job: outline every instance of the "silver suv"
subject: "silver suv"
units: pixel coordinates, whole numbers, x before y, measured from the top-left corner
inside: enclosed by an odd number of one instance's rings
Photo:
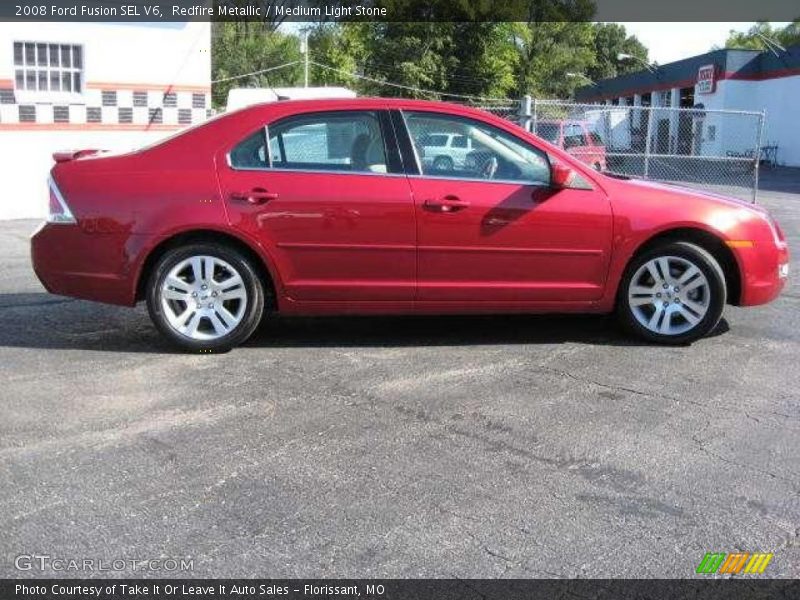
[[[467,155],[477,147],[471,138],[461,134],[451,133],[428,133],[423,136],[419,143],[423,165],[430,167],[437,171],[450,171],[464,168]]]

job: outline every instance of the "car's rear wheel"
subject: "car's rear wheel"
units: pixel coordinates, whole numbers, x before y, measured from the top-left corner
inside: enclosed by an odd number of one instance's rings
[[[246,256],[234,249],[219,245],[199,243],[173,249],[165,253],[156,264],[149,279],[147,293],[148,309],[152,320],[161,333],[180,347],[195,351],[224,351],[247,340],[258,325],[264,310],[264,290],[255,267]]]
[[[620,286],[617,302],[617,311],[621,321],[627,329],[646,340],[669,344],[682,344],[691,342],[704,336],[716,327],[721,317],[726,300],[726,286],[723,271],[714,257],[702,247],[686,242],[667,242],[645,252],[634,258],[628,266]]]

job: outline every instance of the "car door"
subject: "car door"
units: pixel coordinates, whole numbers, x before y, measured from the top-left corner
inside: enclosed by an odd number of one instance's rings
[[[393,134],[386,111],[349,110],[297,114],[268,123],[246,136],[231,148],[219,169],[220,181],[232,225],[256,237],[268,251],[277,268],[286,296],[295,301],[356,301],[413,300],[415,284],[415,214],[408,183],[399,163]]]
[[[453,132],[466,136],[474,149],[460,172],[443,176],[421,164],[410,177],[417,215],[418,262],[418,301],[461,301],[477,305],[495,302],[586,302],[599,299],[602,294],[611,250],[612,216],[609,202],[605,194],[576,173],[571,189],[555,189],[550,186],[550,164],[547,154],[528,141],[490,123],[470,117],[427,111],[405,111],[394,118],[400,136],[409,136],[409,141],[401,140],[401,147],[413,149],[416,140],[430,130]]]

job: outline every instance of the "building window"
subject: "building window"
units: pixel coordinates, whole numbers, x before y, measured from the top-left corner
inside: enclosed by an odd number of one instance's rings
[[[192,109],[178,109],[178,124],[192,124]]]
[[[57,44],[38,42],[15,42],[13,51],[16,89],[28,91],[83,93],[83,48],[79,45]]]
[[[102,100],[102,106],[117,106],[117,91],[110,91],[104,90],[101,92]]]
[[[28,123],[32,122],[36,122],[36,105],[21,105],[18,107],[19,111],[19,122]]]
[[[69,123],[69,106],[53,106],[53,118],[55,123]]]
[[[177,97],[176,93],[172,92],[166,92],[163,97],[163,107],[177,107]]]
[[[87,107],[87,123],[102,123],[102,109],[99,107]]]
[[[192,93],[192,108],[206,108],[206,99],[205,94],[197,93]]]
[[[135,91],[133,94],[133,103],[134,107],[146,107],[148,104],[148,96],[147,92],[141,91]]]
[[[162,108],[150,108],[149,111],[149,115],[148,119],[150,123],[161,124],[163,120]]]
[[[119,123],[124,124],[128,124],[133,122],[133,108],[119,108],[118,111],[119,111],[118,115]]]
[[[5,104],[14,104],[16,101],[13,89],[0,89],[0,103]]]

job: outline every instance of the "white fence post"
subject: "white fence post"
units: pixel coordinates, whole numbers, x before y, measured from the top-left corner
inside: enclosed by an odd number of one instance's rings
[[[648,109],[648,117],[646,133],[644,155],[644,160],[643,175],[646,180],[649,174],[649,159],[651,151],[651,142],[653,118],[653,108],[651,105]]]
[[[754,156],[755,156],[753,193],[752,198],[752,203],[756,204],[759,182],[759,174],[761,158],[761,154],[763,146],[763,130],[765,118],[765,114],[763,111],[758,114],[758,123],[756,135]]]

